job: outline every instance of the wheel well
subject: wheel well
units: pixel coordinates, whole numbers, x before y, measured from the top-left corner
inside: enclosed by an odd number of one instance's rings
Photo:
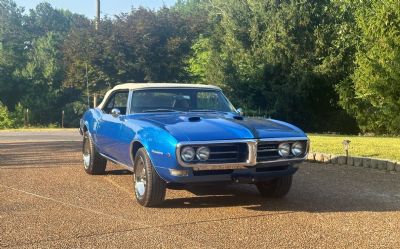
[[[144,147],[142,143],[138,141],[134,141],[131,145],[131,161],[132,159],[133,171],[134,169],[134,163],[135,157],[137,153],[140,148]],[[157,171],[154,166],[153,164],[154,169],[160,178],[164,179],[164,181],[166,181]],[[151,162],[151,157],[150,160]]]
[[[140,148],[145,147],[138,141],[134,141],[132,147],[132,158],[133,162],[135,159],[135,155],[136,157],[137,152]]]

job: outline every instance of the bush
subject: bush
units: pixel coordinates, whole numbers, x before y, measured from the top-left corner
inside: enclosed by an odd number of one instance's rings
[[[68,104],[65,106],[64,119],[64,127],[79,127],[79,121],[83,114],[88,108],[87,105],[80,101],[76,101]]]
[[[19,128],[24,126],[25,118],[24,112],[25,110],[21,103],[18,103],[15,107],[15,108],[14,112],[10,112],[10,118],[11,118],[13,123],[12,127],[15,128]]]
[[[13,121],[8,110],[6,106],[1,103],[3,102],[0,102],[0,129],[12,128],[13,126]]]

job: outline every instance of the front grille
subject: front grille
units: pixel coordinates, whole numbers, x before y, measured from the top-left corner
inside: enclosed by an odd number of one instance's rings
[[[210,150],[210,155],[209,159],[205,161],[201,161],[196,158],[190,164],[203,163],[211,164],[230,163],[235,163],[246,162],[248,155],[248,148],[247,143],[227,143],[225,144],[221,144],[199,145],[190,145],[194,148],[195,152],[199,147],[203,146],[207,146]]]
[[[302,160],[305,156],[307,152],[308,141],[305,139],[294,138],[289,138],[286,140],[272,141],[249,140],[230,140],[209,142],[210,144],[203,142],[191,142],[179,144],[177,148],[177,158],[181,166],[186,167],[193,167],[197,170],[211,170],[216,169],[220,170],[225,169],[234,169],[243,168],[247,166],[254,166],[259,163],[264,164],[273,163],[282,159],[290,161],[296,160]],[[184,162],[181,158],[181,150],[187,146],[191,146],[196,152],[199,147],[206,146],[210,149],[210,154],[209,159],[205,161],[201,161],[196,158],[189,162]],[[291,153],[289,156],[284,158],[279,155],[278,148],[280,143],[287,143],[291,146],[297,142],[302,142],[306,151],[301,155],[295,156]]]
[[[257,161],[260,162],[271,161],[283,158],[279,155],[278,151],[278,147],[281,142],[262,142],[262,141],[258,143],[257,148]],[[284,158],[286,159],[291,159],[295,157],[292,153],[287,157]],[[292,144],[297,141],[288,141],[289,145],[292,146]],[[300,158],[304,156],[305,155],[301,155]],[[303,145],[306,146],[306,145],[307,144]]]
[[[267,161],[279,159],[281,157],[278,152],[278,149],[279,143],[275,142],[259,142],[257,146],[257,161]]]

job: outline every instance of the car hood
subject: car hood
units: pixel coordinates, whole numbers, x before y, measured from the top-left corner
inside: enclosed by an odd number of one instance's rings
[[[170,113],[166,114],[150,114],[142,116],[138,119],[149,122],[167,131],[179,141],[196,141],[219,140],[245,139],[264,138],[293,137],[305,137],[305,133],[296,127],[284,122],[276,120],[260,118],[247,118],[225,113],[221,114],[209,113],[199,113],[173,114]]]

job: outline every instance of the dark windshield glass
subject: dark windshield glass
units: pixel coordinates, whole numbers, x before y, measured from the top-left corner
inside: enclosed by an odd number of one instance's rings
[[[131,109],[131,113],[154,112],[182,111],[186,112],[190,111],[197,112],[210,112],[214,111],[229,112],[233,112],[234,108],[220,91],[199,89],[148,89],[144,90],[134,91],[132,96]]]

